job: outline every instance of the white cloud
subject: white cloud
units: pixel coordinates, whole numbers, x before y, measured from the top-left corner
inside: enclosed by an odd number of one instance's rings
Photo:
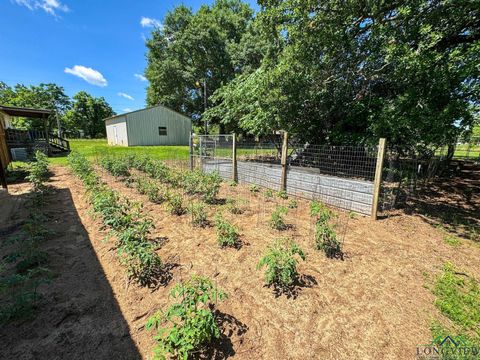
[[[70,11],[69,7],[61,2],[60,0],[11,0],[15,3],[21,6],[25,6],[30,10],[43,9],[47,13],[54,16],[58,16],[56,12],[66,12]]]
[[[104,87],[108,85],[107,81],[101,73],[91,68],[80,65],[76,65],[71,68],[65,68],[64,72],[78,77],[93,85]]]
[[[123,92],[118,92],[117,95],[121,97],[123,97],[130,100],[134,100],[134,98],[130,95]]]
[[[161,22],[158,20],[153,18],[143,17],[142,16],[140,23],[142,27],[154,27],[161,28],[162,26]]]
[[[130,108],[124,108],[122,111],[125,113],[131,112],[134,111]]]
[[[136,78],[141,81],[147,81],[147,79],[144,75],[140,74],[134,74],[135,78]]]

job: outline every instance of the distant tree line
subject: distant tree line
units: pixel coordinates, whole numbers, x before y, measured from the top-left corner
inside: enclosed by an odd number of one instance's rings
[[[161,27],[154,29],[147,43],[147,66],[145,74],[149,81],[147,104],[152,105],[160,103],[192,117],[200,127],[206,119],[221,132],[235,131],[257,135],[271,134],[275,130],[284,129],[306,141],[334,143],[375,143],[379,137],[386,137],[390,142],[418,147],[452,145],[458,136],[472,131],[479,118],[480,78],[480,8],[477,1],[461,0],[343,1],[337,0],[257,0],[261,8],[257,14],[246,4],[238,0],[217,0],[211,5],[203,5],[196,13],[181,4],[165,16]]]
[[[12,87],[3,82],[0,82],[0,105],[47,109],[53,110],[54,114],[49,122],[50,130],[58,130],[58,124],[59,122],[62,133],[70,137],[78,137],[82,131],[84,136],[92,138],[106,137],[105,125],[103,119],[116,114],[111,107],[103,97],[94,97],[84,91],[80,91],[71,98],[65,94],[64,88],[53,83],[26,86],[22,84],[18,84]],[[41,119],[25,118],[16,118],[14,122],[15,127],[21,129],[44,129],[44,123]]]

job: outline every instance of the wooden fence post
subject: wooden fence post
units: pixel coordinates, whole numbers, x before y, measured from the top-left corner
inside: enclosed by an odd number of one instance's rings
[[[189,146],[190,164],[190,170],[193,170],[193,134],[194,133],[190,132],[189,142]]]
[[[7,183],[6,174],[4,167],[4,165],[0,158],[0,180],[2,187],[8,191],[8,187]]]
[[[371,217],[373,220],[377,220],[378,206],[380,195],[382,179],[383,171],[383,166],[386,147],[386,142],[385,138],[380,138],[379,141],[376,166],[375,174],[374,187]]]
[[[286,191],[287,175],[287,166],[288,146],[288,132],[284,132],[282,148],[281,159],[282,172],[280,190],[282,191]]]
[[[237,182],[238,181],[237,162],[237,152],[236,139],[236,135],[234,132],[233,136],[232,151],[232,180],[233,182]]]

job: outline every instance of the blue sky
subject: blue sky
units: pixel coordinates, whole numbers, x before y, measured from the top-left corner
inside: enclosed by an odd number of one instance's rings
[[[105,97],[117,113],[138,109],[145,106],[146,88],[148,83],[140,78],[146,66],[145,54],[145,38],[149,36],[154,24],[160,23],[167,12],[182,3],[196,10],[203,4],[214,2],[209,0],[187,0],[183,1],[167,0],[126,0],[122,1],[104,0],[0,0],[0,68],[0,80],[12,86],[19,82],[26,85],[52,82],[64,87],[67,94],[71,96],[82,89],[93,95]],[[255,0],[250,1],[255,7]]]

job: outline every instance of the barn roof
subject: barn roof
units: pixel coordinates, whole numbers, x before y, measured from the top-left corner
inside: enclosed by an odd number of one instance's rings
[[[161,107],[168,110],[178,114],[187,119],[191,121],[191,119],[187,116],[176,111],[172,109],[162,105],[158,105],[154,106],[148,107],[141,109],[121,114],[116,115],[103,119],[105,121],[113,119],[127,115],[134,113],[135,113],[152,109]]]
[[[1,111],[11,116],[25,117],[36,118],[45,118],[54,113],[52,110],[46,109],[37,109],[20,107],[4,106],[0,106],[0,111]]]

